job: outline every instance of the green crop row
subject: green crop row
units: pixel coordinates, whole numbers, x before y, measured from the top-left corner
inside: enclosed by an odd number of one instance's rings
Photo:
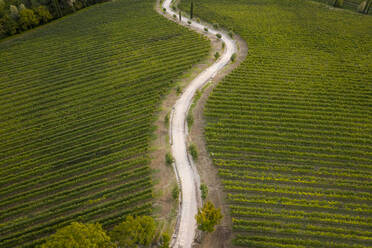
[[[32,248],[42,243],[49,234],[72,221],[100,222],[107,230],[124,220],[127,214],[152,214],[152,180],[149,164],[150,141],[153,134],[157,111],[163,98],[175,84],[175,80],[208,54],[210,46],[208,40],[158,15],[154,10],[152,0],[136,1],[120,0],[97,5],[57,21],[44,27],[0,43],[0,113],[1,117],[0,126],[0,247],[8,248],[27,247]]]
[[[207,148],[214,162],[218,167],[221,180],[227,193],[227,201],[233,217],[234,245],[248,247],[330,247],[372,247],[371,233],[372,227],[372,184],[372,84],[372,53],[372,18],[368,16],[330,8],[304,0],[237,0],[233,2],[226,0],[204,0],[194,2],[194,15],[211,23],[216,23],[228,30],[232,30],[246,41],[248,48],[247,58],[215,87],[208,100],[204,112],[207,122],[205,129]],[[182,0],[180,6],[186,10],[192,0]]]

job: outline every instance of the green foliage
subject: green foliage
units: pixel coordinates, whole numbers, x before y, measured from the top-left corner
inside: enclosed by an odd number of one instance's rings
[[[192,22],[189,20],[187,22],[190,26]]]
[[[170,154],[172,153],[167,152],[165,156],[165,160],[167,165],[171,165],[174,161],[174,159],[172,155]]]
[[[177,19],[177,15],[175,14],[173,14],[173,18],[176,19]]]
[[[222,38],[222,35],[219,33],[217,33],[216,36],[219,40],[220,39]]]
[[[220,56],[221,56],[219,52],[216,52],[214,55],[215,59],[218,60],[216,59],[220,58]]]
[[[372,147],[370,140],[372,129],[369,104],[372,100],[370,84],[372,76],[371,64],[372,58],[372,26],[371,17],[335,9],[308,1],[276,0],[239,0],[232,2],[221,0],[202,0],[197,13],[209,22],[217,22],[236,31],[248,44],[249,50],[246,60],[215,87],[208,99],[205,109],[206,126],[205,135],[208,149],[219,172],[231,213],[235,243],[240,247],[307,247],[311,248],[326,247],[365,247],[366,237],[371,237],[372,205],[365,202],[372,197],[370,190],[372,179],[370,164]],[[344,0],[344,8],[348,8],[350,1]],[[186,9],[190,0],[183,0]]]
[[[169,125],[170,117],[170,113],[167,113],[164,118],[164,124],[167,128]]]
[[[19,13],[19,22],[20,26],[23,30],[27,30],[39,24],[39,17],[36,15],[35,14],[33,10],[29,9],[21,9]]]
[[[207,185],[203,184],[200,185],[201,195],[201,197],[204,201],[207,197],[208,193],[208,189]]]
[[[193,1],[191,1],[190,6],[190,19],[193,19],[194,8],[194,4]]]
[[[368,14],[370,9],[372,8],[372,0],[366,0],[362,1],[359,5],[357,9],[358,11],[359,12],[364,14]]]
[[[176,200],[179,198],[180,188],[179,190],[178,184],[175,184],[173,188],[172,189],[172,198]]]
[[[10,13],[10,17],[14,19],[14,20],[18,20],[19,16],[19,12],[17,7],[14,5],[10,5],[9,8]]]
[[[192,112],[189,112],[187,116],[187,123],[189,130],[191,128],[194,122],[194,120]]]
[[[332,3],[334,7],[341,7],[339,8],[343,7],[344,3],[344,0],[330,0],[334,3]]]
[[[166,233],[162,233],[160,240],[160,247],[158,248],[169,248],[170,244],[170,236],[169,234],[165,232]]]
[[[0,43],[0,83],[1,87],[0,108],[2,123],[0,127],[1,137],[0,196],[0,247],[34,247],[49,234],[72,221],[79,221],[88,223],[99,222],[104,228],[113,226],[123,221],[127,214],[136,215],[150,214],[152,210],[152,185],[149,156],[154,119],[164,95],[174,86],[171,80],[178,78],[193,65],[209,54],[209,42],[199,35],[189,31],[157,14],[153,9],[153,0],[134,1],[121,0],[97,5],[24,35]]]
[[[229,31],[228,34],[232,39],[234,36],[233,31]]]
[[[12,35],[16,34],[18,30],[18,23],[12,18],[8,15],[4,15],[0,20],[0,24],[1,30],[0,30],[3,34]]]
[[[72,222],[71,224],[58,230],[55,234],[53,234],[47,238],[45,243],[39,248],[65,248],[69,247],[78,248],[114,248],[114,246],[110,239],[110,238],[102,228],[100,224],[84,224],[76,222]]]
[[[121,247],[134,248],[140,246],[144,246],[148,247],[153,241],[155,237],[156,231],[156,224],[154,219],[150,216],[140,216],[134,217],[130,215],[126,217],[125,221],[119,224],[113,228],[109,235],[114,243]]]
[[[32,0],[30,1],[31,3],[31,7],[34,9],[39,8],[37,7],[41,6],[40,2],[37,0]]]
[[[179,95],[182,93],[182,90],[180,86],[178,84],[176,87],[176,94]]]
[[[53,18],[49,11],[45,6],[41,5],[36,8],[35,9],[35,13],[38,15],[41,22],[41,23],[45,23],[44,24],[48,22]]]
[[[5,13],[5,9],[6,5],[4,0],[0,0],[0,17],[2,17]]]
[[[213,204],[209,201],[205,203],[201,209],[198,209],[198,214],[195,216],[199,230],[206,232],[213,232],[216,225],[220,223],[223,216],[222,217],[221,211],[219,208],[215,208]]]
[[[190,144],[189,147],[189,151],[194,161],[195,159],[195,162],[198,158],[198,154],[197,149],[195,145],[196,144]]]
[[[21,3],[18,8],[18,10],[19,12],[26,9],[25,5],[22,3]]]
[[[237,55],[236,53],[235,53],[233,53],[230,59],[233,63],[236,59]]]
[[[206,27],[204,27],[204,31],[207,32],[208,32],[208,28]]]
[[[213,28],[217,30],[218,28],[219,30],[219,24],[218,23],[214,23],[213,26]]]

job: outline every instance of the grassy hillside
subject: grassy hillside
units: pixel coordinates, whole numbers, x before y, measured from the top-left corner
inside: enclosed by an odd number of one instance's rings
[[[154,1],[150,0],[133,1],[129,0],[118,0],[90,8],[51,24],[4,42],[0,43],[0,242],[2,248],[32,247],[48,234],[74,220],[86,222],[100,221],[107,229],[120,221],[129,213],[151,213],[152,185],[148,158],[149,142],[152,136],[154,115],[164,94],[168,92],[174,79],[188,69],[208,53],[210,43],[197,34],[190,32],[158,15],[153,9]]]
[[[249,49],[248,56],[241,66],[219,83],[208,100],[205,112],[207,123],[205,130],[208,148],[216,165],[228,195],[228,200],[233,218],[234,244],[249,247],[372,247],[372,41],[372,17],[341,10],[332,10],[325,6],[302,0],[201,0],[196,3],[195,11],[201,18],[232,28],[246,40]],[[187,8],[189,1],[183,1],[183,8]]]

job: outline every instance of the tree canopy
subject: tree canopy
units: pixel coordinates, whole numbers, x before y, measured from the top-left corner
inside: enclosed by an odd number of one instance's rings
[[[121,247],[125,247],[130,248],[138,247],[138,245],[147,246],[151,244],[155,237],[156,229],[156,225],[155,221],[152,217],[148,216],[139,216],[135,217],[131,216],[127,216],[124,222],[115,226],[111,232],[110,231],[110,236],[115,243]]]
[[[71,224],[58,230],[55,234],[49,236],[44,244],[42,244],[40,248],[113,248],[115,247],[111,241],[109,236],[105,232],[100,224],[85,224],[76,222],[72,222]]]
[[[206,202],[202,208],[198,210],[198,214],[195,216],[199,230],[207,232],[213,232],[214,230],[215,225],[219,224],[222,218],[221,210],[219,208],[215,208],[213,204],[210,201]]]

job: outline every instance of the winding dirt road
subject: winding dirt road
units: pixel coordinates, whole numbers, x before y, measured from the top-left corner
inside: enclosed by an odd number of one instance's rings
[[[223,67],[229,63],[231,56],[237,51],[236,42],[226,34],[208,27],[210,33],[214,35],[220,33],[222,36],[221,40],[225,43],[225,49],[223,54],[215,63],[199,74],[191,82],[177,101],[173,108],[170,125],[171,143],[172,151],[175,161],[174,167],[178,181],[181,187],[181,197],[180,212],[178,222],[172,243],[172,247],[177,248],[191,248],[194,238],[197,225],[196,224],[195,216],[197,213],[197,209],[201,202],[199,188],[200,183],[197,169],[189,158],[187,151],[187,131],[186,117],[196,91],[216,75]],[[170,8],[171,0],[165,0],[162,5],[170,15],[179,15]],[[190,26],[194,29],[203,31],[206,26],[193,21]],[[186,23],[190,20],[182,16],[182,22]]]

